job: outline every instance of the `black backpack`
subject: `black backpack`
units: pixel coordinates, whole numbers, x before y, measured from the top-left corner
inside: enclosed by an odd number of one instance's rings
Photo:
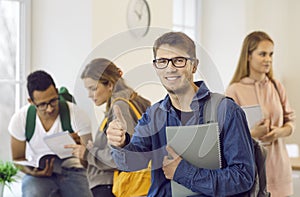
[[[255,166],[255,178],[254,183],[251,189],[247,192],[237,195],[235,196],[244,197],[269,197],[271,193],[267,192],[266,172],[265,167],[266,153],[267,155],[265,148],[259,144],[256,140],[252,138],[253,146],[254,146]],[[209,98],[204,105],[203,113],[204,123],[215,122],[217,122],[217,109],[221,100],[225,98],[225,96],[221,94],[215,93],[211,93]]]
[[[59,90],[59,112],[63,131],[68,131],[71,133],[75,132],[74,131],[71,126],[70,113],[69,108],[67,102],[68,101],[75,103],[76,103],[75,99],[74,98],[65,87],[61,87]],[[34,105],[32,105],[28,108],[26,118],[25,134],[26,136],[26,141],[29,142],[33,135],[35,128],[36,113],[36,109]]]

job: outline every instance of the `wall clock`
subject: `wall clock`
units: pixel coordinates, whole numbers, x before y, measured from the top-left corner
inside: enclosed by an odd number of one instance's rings
[[[148,2],[145,0],[130,0],[127,10],[127,24],[130,31],[137,37],[143,37],[148,33],[150,25],[150,10]]]

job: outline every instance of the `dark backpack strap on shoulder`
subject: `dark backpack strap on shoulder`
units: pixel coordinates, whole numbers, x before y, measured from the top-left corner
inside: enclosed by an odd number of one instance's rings
[[[60,98],[65,100],[76,104],[75,98],[71,95],[66,87],[61,87],[59,90],[59,94]]]
[[[217,111],[219,104],[224,97],[225,99],[225,96],[221,94],[217,93],[210,92],[210,98],[208,98],[203,107],[203,121],[204,125],[206,123],[217,122]]]
[[[73,96],[71,95],[66,87],[61,87],[59,90],[59,99],[60,97],[59,104],[59,112],[62,125],[63,132],[64,131],[68,131],[71,133],[75,132],[74,131],[72,128],[71,124],[70,111],[67,102],[68,101],[73,103],[76,104],[76,102]]]
[[[59,102],[59,111],[61,123],[62,123],[62,127],[63,131],[70,131],[68,132],[72,133],[75,131],[72,128],[71,124],[70,111],[67,103],[64,99],[60,99]]]
[[[30,105],[27,111],[26,120],[25,131],[26,141],[29,142],[33,135],[35,129],[36,115],[36,109],[34,105]]]

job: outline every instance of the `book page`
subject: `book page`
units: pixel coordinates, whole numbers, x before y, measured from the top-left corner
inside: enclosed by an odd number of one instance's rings
[[[38,163],[31,161],[31,162],[27,160],[18,161],[14,160],[13,163],[19,165],[27,166],[34,167],[38,167]]]
[[[68,148],[64,148],[65,145],[70,144],[76,144],[72,137],[70,136],[69,132],[65,131],[67,132],[61,132],[51,135],[44,137],[44,141],[53,152],[61,159],[62,159],[73,156],[72,155],[72,153],[73,149]]]
[[[51,155],[54,156],[53,153],[49,152],[47,153],[46,153],[42,155],[40,155],[34,158],[35,159],[27,160],[14,160],[13,162],[16,164],[26,166],[35,167],[37,167],[35,168],[40,167],[40,161],[41,159]]]
[[[53,154],[45,154],[47,155],[42,155],[38,156],[36,160],[28,161],[29,160],[14,161],[13,160],[14,164],[26,166],[42,169],[44,169],[46,166],[46,162],[50,162],[51,159],[54,159],[53,166],[53,172],[61,174],[62,170],[61,167],[61,163],[62,165],[63,160],[58,158],[59,157]]]

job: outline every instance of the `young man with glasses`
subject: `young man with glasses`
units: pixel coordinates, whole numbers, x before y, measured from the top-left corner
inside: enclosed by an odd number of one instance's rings
[[[45,136],[57,133],[62,132],[62,123],[60,118],[59,99],[58,91],[52,78],[49,74],[44,71],[36,71],[27,76],[27,88],[29,95],[29,104],[23,107],[12,116],[8,129],[11,136],[12,159],[15,161],[34,161],[41,156],[48,154],[54,154],[48,147],[43,140]],[[58,162],[61,172],[54,172],[53,169],[59,158],[50,158],[45,160],[45,167],[42,169],[24,165],[17,165],[25,174],[22,180],[22,197],[42,196],[83,197],[81,196],[90,197],[91,195],[88,185],[85,168],[80,163],[79,159],[75,157],[71,157]],[[70,114],[70,121],[72,129],[80,136],[81,142],[85,144],[91,137],[91,130],[90,121],[82,110],[72,103],[67,102]],[[36,109],[35,129],[30,140],[26,142],[26,122],[27,112],[30,105],[34,105]],[[71,136],[75,138],[76,134]]]
[[[118,167],[123,170],[130,171],[145,168],[150,160],[152,167],[152,184],[147,196],[172,196],[170,179],[197,193],[197,196],[233,196],[244,193],[250,190],[254,182],[255,170],[255,166],[252,141],[243,110],[230,99],[226,98],[221,101],[218,110],[218,123],[220,126],[220,137],[222,164],[222,168],[218,169],[211,169],[197,168],[176,154],[172,148],[167,146],[166,135],[166,126],[194,125],[203,124],[203,105],[210,97],[211,93],[203,81],[193,82],[193,75],[197,69],[198,61],[194,42],[186,35],[180,32],[170,32],[163,35],[156,40],[153,47],[154,57],[153,64],[156,72],[168,94],[164,99],[153,105],[145,112],[135,128],[135,133],[130,141],[127,131],[126,124],[117,105],[114,109],[116,119],[111,122],[107,131],[108,142],[113,147],[112,154],[115,161]],[[171,158],[166,155],[170,154]]]

